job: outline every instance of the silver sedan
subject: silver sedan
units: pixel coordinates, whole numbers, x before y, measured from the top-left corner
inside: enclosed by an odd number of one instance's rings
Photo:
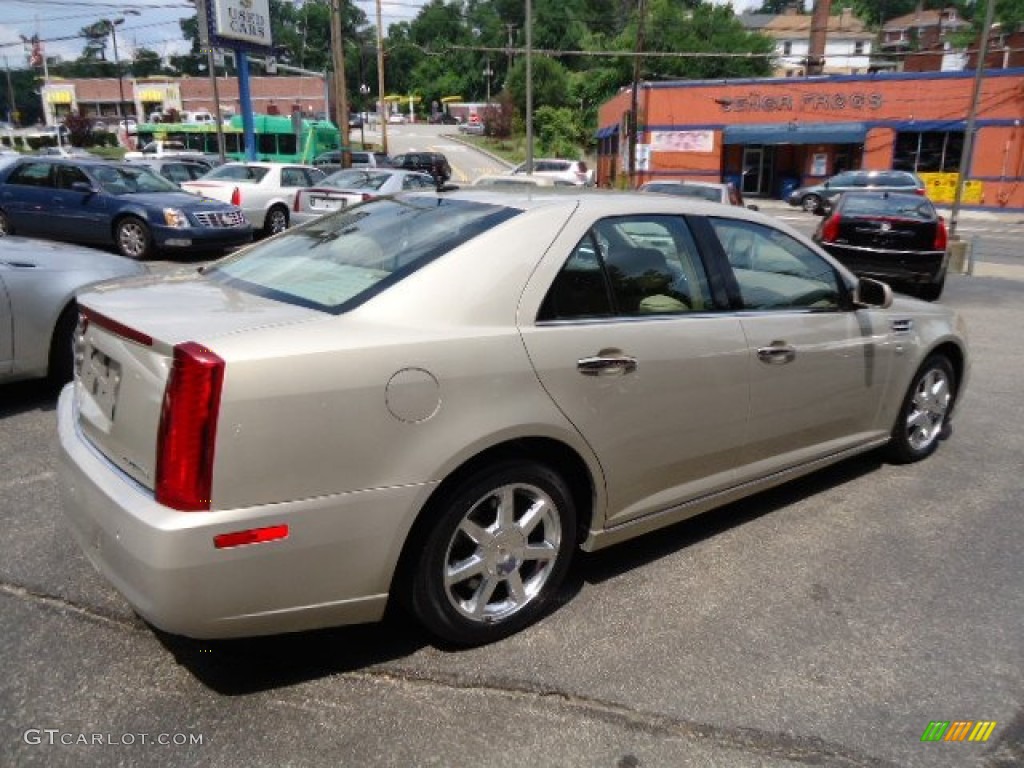
[[[91,560],[150,623],[176,634],[221,637],[282,632],[380,619],[390,599],[406,607],[435,635],[455,645],[490,642],[522,629],[553,608],[574,551],[605,548],[868,450],[883,449],[893,462],[911,463],[936,451],[968,379],[969,359],[963,324],[948,308],[894,296],[886,284],[854,276],[807,239],[781,223],[745,209],[648,194],[467,189],[381,198],[326,216],[193,274],[83,295],[78,371],[59,402],[60,486],[73,533]]]
[[[63,383],[72,377],[72,337],[78,318],[75,293],[102,281],[148,273],[147,267],[135,261],[82,246],[5,235],[0,241],[0,382],[49,376],[54,382]]]
[[[419,191],[436,188],[436,183],[430,175],[420,172],[381,168],[375,169],[353,169],[336,171],[313,187],[297,191],[293,207],[292,222],[297,225],[318,218],[323,215],[378,197],[412,191]]]

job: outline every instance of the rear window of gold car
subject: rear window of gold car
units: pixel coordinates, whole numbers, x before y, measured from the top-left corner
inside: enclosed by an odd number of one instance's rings
[[[266,241],[210,267],[205,273],[211,278],[257,295],[337,314],[354,307],[438,257],[520,213],[518,209],[470,201],[428,197],[420,198],[375,200],[320,219]]]

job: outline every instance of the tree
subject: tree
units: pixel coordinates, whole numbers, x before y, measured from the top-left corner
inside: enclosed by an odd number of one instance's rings
[[[761,76],[771,75],[775,43],[766,36],[748,32],[735,16],[730,7],[701,3],[692,9],[685,9],[675,0],[650,0],[646,50],[659,52],[701,54],[696,56],[673,58],[649,58],[644,60],[644,74],[655,79],[668,78],[689,78],[698,79]],[[749,58],[715,55],[725,53],[758,54]],[[635,24],[625,32],[626,40],[635,39]]]
[[[162,63],[160,55],[156,52],[152,50],[144,48],[139,48],[136,51],[130,67],[130,74],[135,77],[141,78],[156,75],[162,72]]]
[[[109,22],[104,19],[82,28],[79,34],[85,38],[85,45],[83,51],[82,58],[89,60],[94,60],[106,61],[106,47],[111,28]]]
[[[556,60],[547,56],[533,55],[532,60],[533,88],[533,105],[536,110],[544,106],[559,107],[569,104],[569,80],[567,70]],[[513,66],[509,74],[506,85],[512,95],[514,103],[521,114],[525,114],[526,90],[525,57],[520,57]]]

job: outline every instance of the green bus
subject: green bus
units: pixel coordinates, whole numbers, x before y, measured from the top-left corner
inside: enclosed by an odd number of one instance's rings
[[[263,161],[294,162],[309,163],[321,153],[340,149],[340,132],[333,122],[301,119],[301,132],[296,132],[292,118],[284,116],[256,115],[254,119],[256,146],[256,159]],[[181,142],[187,149],[203,153],[218,154],[217,126],[211,124],[145,123],[137,126],[136,140],[139,148],[155,140]],[[235,115],[223,129],[225,142],[225,155],[232,160],[245,160],[245,145],[241,116]]]

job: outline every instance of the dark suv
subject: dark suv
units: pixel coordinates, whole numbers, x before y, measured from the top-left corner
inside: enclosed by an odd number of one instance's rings
[[[437,152],[410,152],[392,157],[392,165],[397,168],[427,173],[434,177],[438,184],[446,183],[451,177],[452,170],[445,156]]]
[[[848,191],[882,191],[911,193],[923,196],[927,193],[923,181],[915,174],[909,171],[889,170],[870,171],[866,170],[844,171],[819,184],[798,188],[787,197],[787,202],[791,205],[800,207],[809,212],[816,212],[831,205],[841,193]]]

